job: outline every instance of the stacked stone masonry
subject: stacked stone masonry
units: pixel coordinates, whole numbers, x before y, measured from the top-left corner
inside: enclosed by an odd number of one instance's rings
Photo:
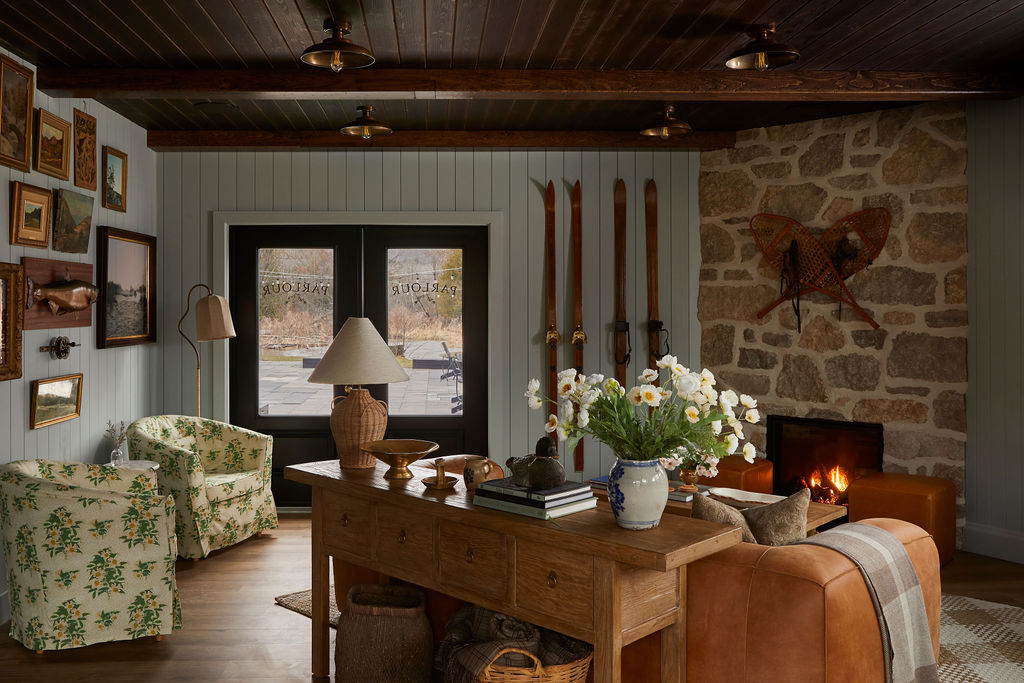
[[[966,116],[960,104],[927,104],[740,132],[735,148],[702,152],[700,184],[702,266],[698,313],[702,328],[702,360],[726,385],[759,398],[763,413],[876,422],[884,424],[884,470],[949,477],[957,483],[958,526],[962,528],[966,425],[965,415],[967,326],[966,283],[967,251]],[[869,207],[885,207],[893,214],[887,244],[873,264],[845,281],[857,301],[881,326],[876,331],[848,307],[816,293],[801,300],[802,332],[788,301],[760,320],[755,314],[779,295],[779,276],[765,263],[750,234],[749,219],[758,212],[793,217],[818,235],[844,216]],[[750,430],[755,443],[763,453],[764,428]]]

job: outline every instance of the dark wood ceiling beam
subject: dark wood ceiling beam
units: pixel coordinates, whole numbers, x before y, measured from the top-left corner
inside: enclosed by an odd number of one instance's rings
[[[610,131],[487,131],[405,130],[367,141],[335,131],[247,131],[233,130],[209,131],[150,130],[147,134],[147,145],[155,151],[221,151],[337,149],[420,148],[632,148],[657,149],[712,149],[733,147],[736,135],[731,132],[698,132],[665,140],[648,138],[632,132]]]
[[[38,88],[51,96],[105,99],[317,99],[325,97],[368,101],[394,99],[673,100],[696,101],[909,101],[1012,97],[1024,91],[1024,80],[1017,76],[974,73],[783,71],[761,73],[748,71],[668,71],[374,69],[338,73],[318,69],[272,70],[92,69],[38,67]]]

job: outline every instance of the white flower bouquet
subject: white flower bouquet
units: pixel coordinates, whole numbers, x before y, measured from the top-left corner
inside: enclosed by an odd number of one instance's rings
[[[695,469],[700,476],[715,477],[720,458],[736,453],[744,436],[743,423],[758,423],[757,401],[746,394],[738,396],[731,390],[717,392],[715,376],[707,368],[698,373],[683,367],[674,356],[667,355],[658,360],[657,369],[645,369],[638,379],[640,383],[627,391],[615,380],[599,374],[585,376],[570,368],[558,373],[558,395],[552,399],[539,395],[540,382],[530,379],[525,396],[531,409],[539,409],[547,402],[558,407],[549,417],[545,430],[567,444],[570,452],[584,435],[589,435],[610,447],[620,460],[660,460],[665,469]],[[742,448],[743,457],[750,463],[756,456],[756,448],[748,441]],[[660,378],[662,386],[654,385]]]

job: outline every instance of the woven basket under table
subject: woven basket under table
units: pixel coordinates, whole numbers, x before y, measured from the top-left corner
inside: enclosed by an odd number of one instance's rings
[[[483,683],[582,683],[586,681],[592,658],[592,654],[575,661],[560,665],[543,666],[538,658],[528,651],[516,648],[507,648],[500,651],[494,661],[498,660],[504,655],[510,653],[517,653],[525,656],[534,661],[534,668],[502,666],[496,664],[492,661],[478,676],[478,682]]]

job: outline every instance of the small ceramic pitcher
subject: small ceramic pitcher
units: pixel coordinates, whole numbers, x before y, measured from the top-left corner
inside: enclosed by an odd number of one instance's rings
[[[492,469],[492,463],[485,456],[466,456],[463,474],[464,480],[467,490],[471,492],[475,489],[478,484],[486,480],[488,475]]]

